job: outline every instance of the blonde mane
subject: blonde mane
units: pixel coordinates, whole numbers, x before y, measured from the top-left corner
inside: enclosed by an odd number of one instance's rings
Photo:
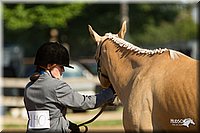
[[[172,59],[177,59],[180,53],[176,51],[165,48],[164,49],[160,48],[152,50],[148,49],[144,49],[136,46],[131,43],[128,42],[120,38],[119,38],[117,34],[107,33],[105,34],[106,38],[110,39],[121,47],[123,47],[127,49],[128,50],[129,50],[133,51],[138,54],[142,54],[151,55],[151,56],[157,54],[161,54],[166,51],[169,51],[170,53],[171,60]]]

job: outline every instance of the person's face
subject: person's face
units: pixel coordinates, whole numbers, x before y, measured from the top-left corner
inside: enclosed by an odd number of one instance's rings
[[[54,78],[61,79],[61,77],[64,71],[64,66],[62,65],[52,64],[54,65],[50,65],[48,66],[52,69],[49,70]]]

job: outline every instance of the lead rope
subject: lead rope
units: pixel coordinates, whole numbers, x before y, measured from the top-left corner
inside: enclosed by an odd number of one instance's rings
[[[81,126],[85,127],[85,131],[82,133],[86,133],[88,131],[88,127],[85,125],[91,123],[92,122],[98,118],[102,113],[105,109],[108,104],[109,103],[105,103],[102,107],[100,111],[91,119],[85,122],[78,125],[78,127],[82,127]]]

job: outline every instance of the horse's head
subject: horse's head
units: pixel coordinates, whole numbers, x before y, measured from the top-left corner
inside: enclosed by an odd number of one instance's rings
[[[109,87],[111,83],[110,84],[109,74],[107,73],[107,69],[105,63],[106,57],[105,59],[106,55],[106,50],[104,46],[103,47],[104,42],[108,39],[107,38],[106,36],[101,36],[96,33],[89,24],[88,28],[89,26],[89,31],[91,36],[95,42],[96,42],[97,46],[95,57],[95,58],[97,62],[97,66],[98,76],[101,83],[102,87],[106,87],[105,88]],[[126,31],[126,21],[124,21],[122,25],[121,29],[116,36],[118,36],[118,37],[123,39],[125,35]]]

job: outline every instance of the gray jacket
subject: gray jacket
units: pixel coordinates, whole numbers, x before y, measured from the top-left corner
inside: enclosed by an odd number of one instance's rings
[[[45,72],[44,74],[40,75],[40,77],[34,82],[30,82],[26,85],[24,93],[24,101],[27,112],[29,117],[28,124],[28,126],[33,119],[36,123],[39,118],[43,123],[43,118],[40,112],[40,116],[38,115],[34,115],[37,114],[39,110],[40,111],[47,111],[49,116],[49,122],[50,127],[48,128],[31,129],[27,127],[27,132],[32,131],[57,132],[61,132],[63,133],[68,132],[69,121],[65,118],[66,112],[66,107],[74,109],[84,110],[96,108],[100,106],[104,103],[114,98],[114,97],[113,93],[111,89],[107,89],[103,90],[98,94],[89,96],[85,95],[82,95],[70,88],[70,86],[66,83],[64,81],[53,78],[49,74]],[[31,114],[30,112],[35,112]],[[33,116],[31,115],[34,114]]]

